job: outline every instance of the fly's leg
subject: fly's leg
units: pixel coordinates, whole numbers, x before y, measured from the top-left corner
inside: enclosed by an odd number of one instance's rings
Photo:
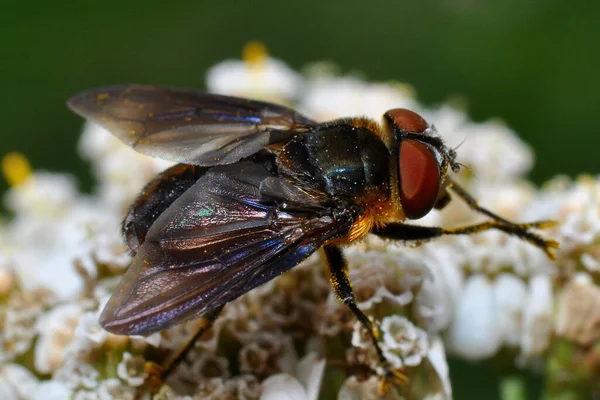
[[[150,361],[146,363],[145,369],[146,373],[146,387],[154,394],[158,392],[165,381],[175,369],[179,366],[193,346],[197,339],[210,329],[222,310],[224,306],[220,306],[204,314],[201,318],[195,333],[180,348],[177,353],[170,358],[162,365]]]
[[[386,371],[386,375],[380,386],[380,393],[385,394],[389,389],[391,384],[405,385],[408,381],[407,377],[399,371],[391,368],[378,343],[379,333],[369,318],[356,305],[355,298],[349,278],[348,273],[347,263],[340,248],[336,246],[326,246],[323,248],[325,255],[325,259],[329,270],[332,287],[338,299],[348,306],[368,333],[382,365]]]
[[[489,217],[493,220],[504,225],[512,226],[520,230],[525,231],[532,228],[537,228],[539,229],[553,227],[557,223],[553,221],[540,221],[531,223],[517,224],[503,218],[485,208],[480,206],[476,199],[471,196],[465,189],[453,180],[450,180],[448,187],[451,190],[463,200],[473,210]]]
[[[545,221],[523,224],[506,223],[498,221],[491,221],[478,224],[454,228],[429,227],[395,223],[389,224],[382,228],[375,229],[372,233],[383,238],[395,240],[410,241],[426,240],[446,235],[468,235],[492,229],[496,229],[525,240],[544,251],[550,259],[556,258],[552,250],[559,247],[558,242],[551,240],[547,240],[527,230],[531,228],[543,228],[547,227],[549,222]]]

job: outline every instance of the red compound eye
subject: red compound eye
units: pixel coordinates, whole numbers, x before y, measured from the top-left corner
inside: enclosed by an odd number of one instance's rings
[[[428,127],[427,123],[421,116],[414,112],[406,109],[393,109],[385,112],[385,117],[395,126],[399,128],[404,131],[414,133],[421,133],[425,131]]]
[[[439,193],[441,180],[440,167],[434,153],[424,144],[415,140],[403,140],[400,145],[399,160],[399,168],[400,198],[404,212],[409,219],[418,219],[424,216],[434,207]]]

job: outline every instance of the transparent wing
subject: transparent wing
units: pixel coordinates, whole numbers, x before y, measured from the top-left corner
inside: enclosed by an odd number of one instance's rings
[[[250,155],[269,145],[287,141],[298,132],[306,131],[316,123],[289,108],[264,102],[181,89],[138,85],[128,85],[92,89],[73,96],[68,102],[70,108],[85,118],[104,127],[125,143],[144,154],[176,162],[200,165],[219,165],[230,164]]]
[[[132,263],[101,316],[101,323],[107,330],[121,334],[148,334],[194,318],[232,300],[298,264],[319,248],[328,240],[347,232],[352,222],[349,217],[333,218],[331,208],[318,206],[325,202],[326,195],[313,192],[311,204],[302,206],[299,201],[307,201],[308,192],[289,191],[276,201],[260,192],[262,182],[271,182],[268,186],[273,191],[273,177],[260,165],[248,162],[242,162],[232,165],[213,168],[177,200],[160,216],[147,234],[145,242],[139,249]],[[288,201],[292,206],[280,206],[282,200]]]

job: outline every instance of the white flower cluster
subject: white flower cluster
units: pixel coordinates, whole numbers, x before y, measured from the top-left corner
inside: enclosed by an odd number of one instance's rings
[[[212,68],[208,75],[208,89],[221,93],[263,99],[291,105],[318,121],[361,114],[378,119],[388,108],[411,108],[433,123],[450,147],[458,147],[458,159],[465,167],[458,179],[484,206],[513,221],[558,220],[558,227],[542,233],[562,243],[554,263],[534,246],[496,231],[469,236],[444,237],[417,247],[401,246],[371,237],[345,250],[359,307],[373,319],[381,332],[380,345],[389,362],[410,376],[408,387],[387,392],[386,399],[414,398],[452,399],[445,346],[449,353],[471,360],[492,359],[503,349],[514,355],[514,364],[524,367],[553,359],[557,346],[566,340],[577,357],[590,356],[600,342],[600,178],[556,179],[538,190],[523,178],[533,163],[532,152],[511,130],[499,122],[472,123],[464,112],[445,105],[429,110],[417,102],[410,87],[400,83],[369,83],[356,77],[335,75],[327,64],[314,64],[302,75],[266,55],[260,44],[254,43],[246,50],[245,61],[227,61]],[[98,315],[130,260],[118,230],[129,203],[148,180],[169,164],[137,154],[99,127],[86,125],[80,143],[80,153],[91,163],[98,183],[92,195],[80,194],[72,176],[36,171],[13,185],[4,198],[12,219],[0,221],[0,399],[132,399],[145,384],[146,361],[160,362],[176,351],[195,329],[194,321],[146,338],[114,336],[98,325]],[[298,267],[226,306],[221,316],[157,394],[156,399],[325,399],[379,399],[380,378],[372,374],[381,367],[371,342],[350,311],[334,298],[320,258],[316,255]],[[418,222],[424,225],[457,226],[483,220],[457,199],[441,212],[433,212]],[[11,163],[3,163],[4,172],[10,174]],[[343,376],[343,381],[326,377]]]

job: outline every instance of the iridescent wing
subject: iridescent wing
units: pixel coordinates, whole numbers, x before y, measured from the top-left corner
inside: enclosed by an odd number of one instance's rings
[[[327,206],[328,196],[318,191],[308,192],[269,173],[259,163],[241,162],[233,165],[212,168],[166,210],[155,222],[129,268],[103,312],[100,319],[102,326],[112,332],[120,334],[148,334],[194,318],[230,301],[298,264],[329,240],[347,232],[352,224],[351,217],[343,212],[333,217],[333,209]]]
[[[230,164],[253,154],[269,145],[288,141],[297,133],[311,129],[315,122],[286,107],[263,102],[184,89],[136,85],[125,85],[100,88],[85,91],[74,96],[67,103],[72,110],[91,121],[104,127],[125,143],[141,153],[175,162],[200,165],[219,165]]]

